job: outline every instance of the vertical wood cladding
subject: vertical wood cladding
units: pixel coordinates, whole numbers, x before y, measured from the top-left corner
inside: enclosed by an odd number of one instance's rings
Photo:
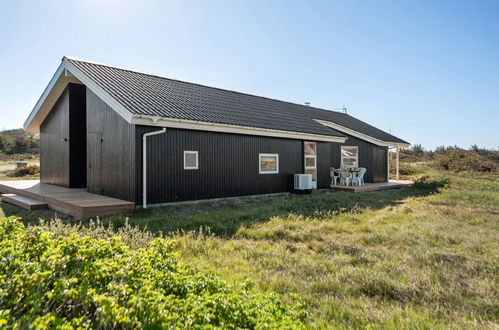
[[[242,135],[178,129],[167,129],[166,133],[148,137],[147,148],[148,179],[147,184],[148,203],[157,203],[261,194],[291,191],[293,184],[293,174],[303,172],[303,141],[258,136]],[[136,126],[136,170],[137,204],[142,199],[142,134],[160,129],[144,126]],[[279,174],[259,174],[259,153],[279,153]],[[199,151],[199,170],[183,170],[183,150]]]
[[[41,182],[69,187],[70,180],[69,167],[70,158],[69,153],[69,88],[66,88],[61,95],[46,118],[40,126],[40,165],[41,169],[40,178]]]
[[[321,189],[330,187],[331,180],[330,175],[330,169],[334,155],[332,152],[332,146],[331,148],[332,143],[324,142],[317,142],[317,171],[318,177],[317,184],[317,188]]]
[[[388,171],[387,165],[388,149],[387,147],[373,146],[373,182],[384,182],[388,181],[387,174],[387,169]]]
[[[358,157],[359,167],[366,167],[366,172],[364,178],[365,182],[383,182],[387,181],[387,162],[386,164],[387,151],[387,147],[379,147],[360,139],[344,134],[348,137],[344,144],[336,143],[331,143],[331,166],[337,168],[341,166],[341,146],[358,146]]]
[[[41,182],[59,185],[72,188],[77,187],[86,187],[86,137],[85,122],[86,112],[85,97],[86,89],[84,85],[73,84],[69,83],[57,101],[49,114],[40,127],[40,148]]]
[[[87,186],[89,191],[102,193],[104,195],[130,201],[135,201],[135,180],[136,176],[135,163],[135,126],[129,124],[97,96],[88,89],[87,94],[87,159],[89,167],[87,170]]]
[[[86,187],[86,102],[86,87],[83,85],[74,84],[70,83],[68,86],[69,90],[69,132],[70,136],[69,141],[69,173],[70,177],[69,184],[69,188],[79,188]]]

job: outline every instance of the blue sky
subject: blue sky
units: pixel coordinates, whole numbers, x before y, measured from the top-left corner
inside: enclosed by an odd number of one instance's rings
[[[70,56],[223,88],[300,103],[309,102],[314,106],[330,109],[345,106],[350,114],[413,143],[420,143],[427,148],[445,145],[499,147],[499,1],[236,1],[153,1],[125,0],[23,1],[1,1],[0,9],[0,128],[20,128],[65,54]]]

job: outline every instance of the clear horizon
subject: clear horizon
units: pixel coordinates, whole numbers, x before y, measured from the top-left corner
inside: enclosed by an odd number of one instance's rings
[[[495,18],[499,10],[499,3],[493,1],[469,2],[442,1],[437,3],[429,1],[395,3],[387,1],[306,3],[290,1],[263,2],[201,1],[188,2],[113,0],[103,1],[91,0],[68,2],[50,0],[42,2],[13,2],[0,4],[0,73],[0,129],[20,128],[31,111],[64,56],[69,56],[196,83],[302,104],[309,101],[312,106],[332,110],[346,106],[350,115],[410,142],[431,149],[442,145],[468,148],[472,145],[495,149],[499,148],[499,21]]]

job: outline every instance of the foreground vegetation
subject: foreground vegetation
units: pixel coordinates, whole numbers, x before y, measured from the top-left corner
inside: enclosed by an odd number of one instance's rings
[[[68,238],[73,234],[107,240],[117,235],[133,250],[145,248],[158,236],[171,236],[177,242],[174,249],[182,263],[199,272],[213,272],[235,287],[248,279],[255,282],[255,292],[275,292],[281,301],[293,306],[295,294],[301,298],[309,314],[308,325],[314,327],[362,328],[366,327],[419,328],[494,328],[499,324],[498,263],[499,180],[494,174],[458,174],[427,172],[419,183],[408,189],[356,194],[320,190],[309,196],[280,196],[138,210],[128,214],[128,222],[120,215],[81,224],[74,220],[37,222],[38,217],[50,219],[52,212],[21,212],[18,208],[2,205],[4,215],[22,214],[27,224],[37,224],[46,231]]]
[[[78,235],[58,236],[37,227],[26,229],[16,218],[0,218],[0,324],[18,328],[137,328],[143,327],[156,328],[192,327],[197,328],[217,327],[224,328],[299,328],[306,316],[298,302],[294,307],[283,304],[272,294],[254,292],[249,285],[235,289],[209,272],[197,272],[179,263],[173,250],[175,241],[155,238],[144,248],[132,250],[117,237],[107,240],[99,240]]]

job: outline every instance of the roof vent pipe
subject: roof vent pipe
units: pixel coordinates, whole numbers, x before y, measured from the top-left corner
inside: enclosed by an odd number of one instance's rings
[[[338,108],[333,108],[330,110],[337,111],[343,111],[346,115],[347,113],[347,108],[343,106],[344,107]]]
[[[142,170],[143,174],[143,198],[142,205],[144,209],[147,208],[147,137],[155,135],[162,134],[166,132],[166,128],[163,128],[162,130],[145,133],[143,135],[143,166]]]

